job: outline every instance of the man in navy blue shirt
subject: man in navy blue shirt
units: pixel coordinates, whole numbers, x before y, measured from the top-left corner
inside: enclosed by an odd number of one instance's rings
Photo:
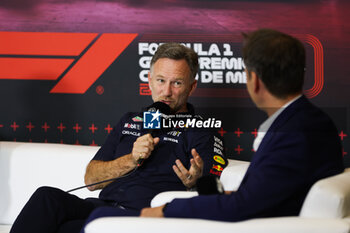
[[[298,215],[306,195],[313,184],[320,179],[343,172],[342,148],[336,127],[330,118],[321,110],[309,102],[302,92],[305,69],[305,49],[300,41],[284,33],[268,29],[261,29],[246,35],[243,48],[243,56],[246,68],[247,80],[247,88],[251,98],[257,107],[268,115],[268,119],[261,125],[253,146],[256,152],[238,190],[226,195],[218,195],[200,196],[189,199],[176,199],[165,206],[142,209],[141,216],[149,217],[169,217],[196,218],[227,221],[239,221],[252,218],[263,217],[289,216]]]
[[[197,179],[203,175],[213,174],[219,177],[227,162],[223,153],[223,142],[217,134],[211,130],[198,130],[190,128],[171,128],[167,130],[154,131],[151,135],[147,129],[143,129],[142,125],[143,117],[142,113],[126,113],[112,131],[103,145],[88,165],[85,176],[85,181],[87,185],[119,177],[119,179],[90,186],[90,190],[102,189],[98,199],[88,199],[84,200],[58,189],[49,187],[41,187],[34,193],[17,218],[10,233],[36,232],[34,233],[79,232],[89,214],[98,207],[107,206],[135,211],[139,211],[143,208],[149,206],[152,198],[157,194],[164,191],[193,189]],[[168,43],[160,46],[152,59],[148,79],[154,102],[162,102],[170,107],[173,113],[185,115],[194,115],[194,109],[192,105],[187,103],[187,99],[195,89],[197,84],[195,77],[198,70],[198,56],[193,50],[177,43]],[[144,162],[139,166],[140,159]]]

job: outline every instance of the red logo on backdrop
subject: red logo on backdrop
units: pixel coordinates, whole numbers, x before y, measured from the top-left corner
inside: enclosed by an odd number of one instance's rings
[[[59,80],[49,93],[67,93],[82,94],[86,92],[89,88],[127,47],[136,38],[137,34],[126,34],[106,33],[102,34],[92,33],[57,33],[35,32],[0,32],[0,79],[31,80]]]
[[[149,87],[149,84],[147,83],[142,83],[138,86],[140,86],[139,90],[139,94],[142,95],[151,95],[152,93]]]

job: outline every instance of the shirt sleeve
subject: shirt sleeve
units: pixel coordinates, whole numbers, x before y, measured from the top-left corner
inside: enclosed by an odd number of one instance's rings
[[[198,130],[194,131],[189,134],[189,145],[188,151],[191,151],[194,147],[198,153],[201,157],[204,163],[203,175],[212,175],[220,177],[223,170],[227,165],[227,160],[225,156],[225,150],[224,143],[222,139],[219,134],[218,134],[213,130],[204,130]]]
[[[106,141],[104,143],[93,158],[92,160],[109,161],[110,161],[116,158],[115,153],[121,138],[122,127],[123,123],[128,116],[130,114],[125,114],[121,119],[116,126],[114,126],[112,131],[111,132],[107,137]]]

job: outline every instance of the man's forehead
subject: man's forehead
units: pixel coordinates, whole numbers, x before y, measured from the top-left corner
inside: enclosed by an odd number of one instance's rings
[[[185,75],[181,75],[177,76],[175,74],[172,76],[170,76],[164,75],[160,73],[156,73],[154,77],[159,78],[167,79],[176,80],[174,81],[179,80],[177,81],[183,80],[187,80],[188,78],[187,79]]]
[[[182,63],[187,65],[189,69],[189,64],[187,62],[185,58],[179,59],[175,59],[169,58],[163,57],[165,58],[160,58],[156,61],[155,62],[153,65],[153,66],[160,63]]]
[[[190,69],[185,59],[178,60],[172,59],[166,59],[162,58],[163,60],[160,59],[156,61],[156,62],[151,68],[151,74],[152,72],[154,76],[160,77],[159,76],[167,77],[172,76],[170,77],[175,77],[181,79],[183,79],[190,74]]]

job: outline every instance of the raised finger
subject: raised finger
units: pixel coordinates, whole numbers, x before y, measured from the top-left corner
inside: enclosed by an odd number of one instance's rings
[[[196,149],[193,148],[191,151],[193,157],[195,162],[197,163],[195,164],[199,167],[202,167],[203,165],[203,161],[202,159],[196,150]]]
[[[179,159],[177,159],[176,162],[176,164],[178,168],[181,172],[182,173],[185,175],[188,175],[188,171],[183,165]]]
[[[195,170],[196,171],[200,170],[200,167],[195,160],[196,159],[191,159],[190,161],[191,165],[191,169],[189,170]]]
[[[179,169],[176,165],[173,165],[173,169],[176,174],[180,179],[180,180],[184,182],[186,177]]]

